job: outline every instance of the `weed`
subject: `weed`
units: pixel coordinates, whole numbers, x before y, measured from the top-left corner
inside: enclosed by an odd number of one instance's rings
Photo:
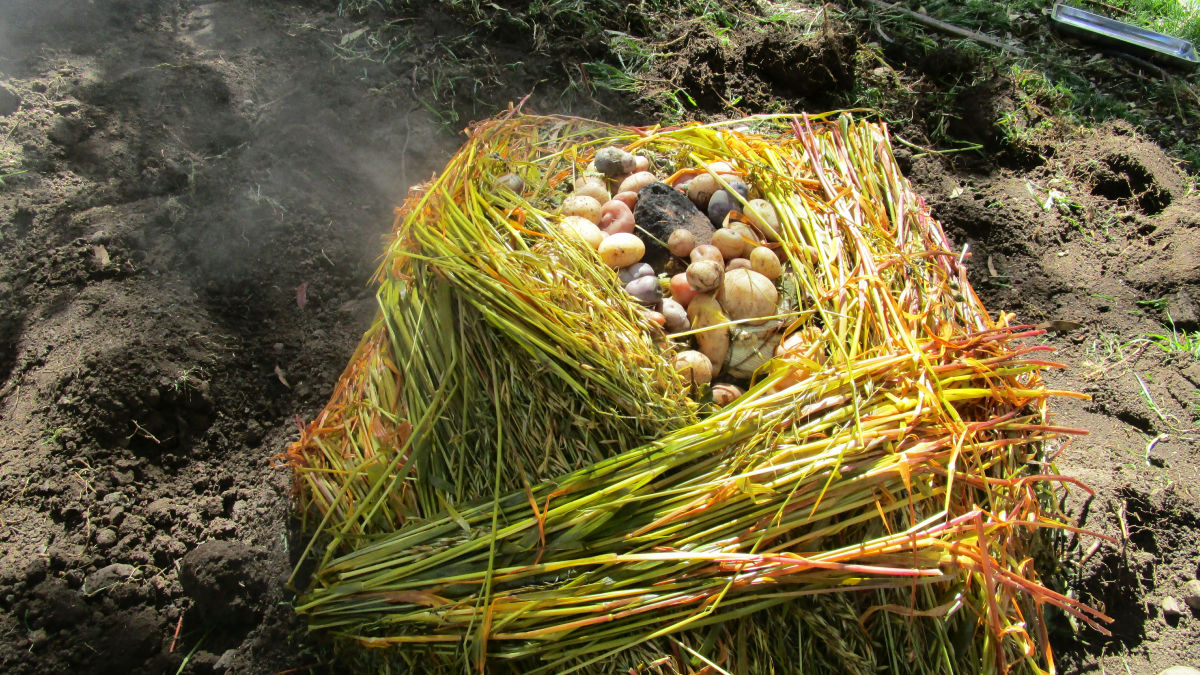
[[[1143,308],[1161,312],[1166,310],[1167,304],[1167,298],[1157,298],[1150,300],[1138,300],[1135,304]]]
[[[1200,432],[1200,428],[1186,428],[1183,422],[1173,414],[1162,409],[1152,396],[1141,375],[1135,371],[1134,375],[1140,387],[1139,394],[1145,404],[1169,429],[1177,434],[1188,436]],[[1151,379],[1148,373],[1146,379]]]
[[[1169,354],[1174,354],[1178,353],[1191,355],[1193,358],[1200,359],[1200,331],[1189,332],[1177,330],[1176,326],[1173,320],[1169,322],[1170,334],[1151,334],[1147,336],[1149,341]]]

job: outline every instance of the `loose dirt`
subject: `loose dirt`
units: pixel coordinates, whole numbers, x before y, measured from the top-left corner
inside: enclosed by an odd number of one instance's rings
[[[290,501],[290,476],[272,460],[321,407],[374,312],[370,280],[394,206],[449,158],[471,113],[483,116],[525,96],[538,112],[570,112],[620,122],[651,122],[614,94],[573,88],[551,58],[503,73],[513,47],[478,42],[492,75],[435,59],[438,40],[462,40],[469,32],[432,8],[402,23],[418,39],[387,58],[359,46],[363,27],[322,3],[15,0],[0,7],[0,511],[0,670],[7,672],[272,672],[327,669],[329,656],[295,621],[285,580],[304,541]],[[1200,653],[1200,616],[1191,610],[1167,616],[1161,604],[1200,572],[1200,360],[1139,338],[1162,333],[1168,313],[1179,331],[1200,331],[1200,199],[1166,154],[1125,125],[1080,131],[1056,128],[987,160],[931,155],[903,145],[898,152],[909,176],[970,258],[973,284],[990,308],[1051,329],[1044,339],[1069,369],[1055,376],[1052,386],[1089,393],[1091,401],[1061,400],[1053,408],[1057,423],[1092,431],[1055,447],[1058,469],[1087,483],[1094,495],[1072,484],[1066,503],[1085,526],[1113,539],[1070,536],[1062,556],[1064,589],[1107,610],[1116,619],[1110,638],[1060,622],[1055,647],[1067,672],[1153,673]],[[733,38],[730,52],[696,26],[683,26],[687,60],[662,65],[662,80],[691,93],[702,113],[716,114],[735,96],[747,110],[820,110],[848,103],[856,81],[893,75],[856,64],[858,43],[842,24],[802,37],[777,29]],[[961,134],[994,145],[998,119],[1013,110],[999,84],[965,98]],[[931,130],[916,116],[894,128],[917,145]]]

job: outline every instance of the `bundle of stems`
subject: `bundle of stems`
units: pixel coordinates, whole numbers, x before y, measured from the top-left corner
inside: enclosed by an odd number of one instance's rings
[[[886,127],[830,116],[764,116],[722,124],[661,129],[613,128],[582,120],[511,115],[478,127],[441,177],[409,197],[379,275],[381,312],[325,411],[288,451],[307,508],[322,518],[307,554],[321,554],[298,609],[314,627],[356,644],[445,657],[443,663],[535,660],[541,671],[580,670],[639,645],[721,668],[713,659],[745,664],[748,653],[777,653],[768,617],[807,607],[827,610],[828,621],[804,618],[810,634],[840,644],[820,652],[846,661],[826,667],[848,671],[888,662],[916,673],[1053,669],[1041,607],[1047,603],[1092,624],[1106,617],[1040,585],[1032,562],[1041,530],[1072,529],[1053,512],[1055,487],[1064,481],[1042,457],[1046,440],[1071,431],[1046,422],[1049,397],[1039,373],[1055,366],[1022,340],[1038,332],[990,317],[966,280],[965,251],[956,253],[892,159]],[[791,349],[767,364],[747,394],[711,415],[692,401],[667,365],[676,343],[654,334],[591,250],[560,234],[551,213],[556,199],[598,146],[618,144],[679,167],[731,160],[780,215],[778,230],[765,233],[788,262],[782,288]],[[530,187],[521,194],[494,184],[497,176],[516,171]],[[856,616],[861,638],[837,633]],[[924,636],[910,627],[918,617],[928,620]]]

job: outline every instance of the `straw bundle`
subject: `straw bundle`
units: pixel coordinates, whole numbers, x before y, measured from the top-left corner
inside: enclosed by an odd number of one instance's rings
[[[570,118],[511,116],[481,125],[439,178],[415,192],[402,209],[379,276],[380,311],[327,407],[288,451],[305,513],[315,514],[312,582],[297,608],[313,626],[352,644],[395,648],[394,656],[452,666],[512,663],[543,673],[638,664],[661,672],[794,670],[814,672],[976,672],[1053,669],[1041,607],[1048,603],[1093,624],[1106,617],[1040,585],[1034,567],[1040,529],[1070,529],[1051,509],[1060,478],[1042,456],[1044,441],[1065,432],[1045,420],[1049,396],[1039,373],[1057,365],[1039,358],[1045,347],[1021,343],[1038,332],[990,318],[968,283],[962,259],[895,166],[885,127],[840,117],[756,117],[731,125],[629,130]],[[787,264],[781,284],[792,347],[760,369],[746,394],[722,409],[694,400],[669,364],[683,337],[657,334],[593,251],[562,234],[553,212],[562,190],[600,147],[616,144],[642,153],[671,168],[731,159],[780,214],[778,231],[769,233]],[[519,194],[495,179],[514,171],[532,187]]]

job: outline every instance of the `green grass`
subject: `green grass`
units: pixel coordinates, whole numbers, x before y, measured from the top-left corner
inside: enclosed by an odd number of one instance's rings
[[[1194,331],[1190,333],[1183,331],[1178,331],[1173,321],[1170,321],[1170,333],[1156,334],[1151,334],[1147,336],[1150,342],[1169,354],[1186,354],[1200,360],[1200,331]]]
[[[1194,170],[1200,170],[1200,149],[1193,140],[1200,134],[1200,72],[1173,71],[1116,56],[1102,47],[1058,36],[1051,30],[1047,17],[1053,0],[1014,0],[1005,4],[987,0],[909,0],[902,3],[907,8],[1024,48],[1027,52],[1022,58],[1004,54],[991,47],[935,33],[898,13],[873,10],[858,14],[867,31],[882,42],[881,47],[893,60],[897,51],[906,53],[909,66],[949,49],[959,61],[980,61],[977,67],[963,66],[967,80],[943,81],[930,77],[918,94],[923,101],[939,101],[933,114],[922,114],[927,119],[953,119],[958,113],[955,96],[967,87],[1007,73],[1015,86],[1018,109],[997,122],[1008,147],[1020,148],[1034,138],[1048,116],[1087,126],[1114,119],[1129,121]],[[1200,41],[1200,6],[1189,0],[1079,0],[1076,5],[1126,22],[1194,41]],[[939,137],[935,123],[930,138],[941,144],[953,139]],[[904,113],[894,103],[883,110]]]
[[[1110,9],[1110,15],[1114,18],[1195,43],[1200,43],[1200,3],[1177,0],[1110,0],[1104,4]],[[1085,5],[1097,5],[1101,3],[1085,3]]]

